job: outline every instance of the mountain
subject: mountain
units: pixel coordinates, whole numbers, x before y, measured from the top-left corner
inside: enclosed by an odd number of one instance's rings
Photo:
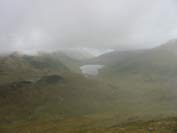
[[[57,51],[48,53],[46,52],[42,52],[38,53],[38,56],[34,56],[32,57],[39,57],[39,56],[42,57],[49,58],[54,61],[56,62],[60,62],[60,64],[62,64],[68,68],[71,72],[76,73],[80,73],[80,66],[82,65],[83,61],[83,60],[76,58],[74,54],[73,56],[73,53],[77,54],[79,58],[80,57],[84,59],[88,59],[84,57],[81,52],[79,52],[72,50],[72,51],[73,52],[69,53],[70,52],[69,50],[65,51],[67,50],[64,51]],[[49,64],[56,65],[55,63],[49,62]],[[29,57],[28,55],[27,57]]]
[[[145,77],[142,79],[148,79],[146,78],[155,79],[162,79],[164,80],[170,78],[176,78],[177,76],[177,41],[175,40],[169,42],[158,47],[146,50],[124,51],[126,52],[114,52],[100,56],[96,61],[97,63],[105,65],[104,69],[101,71],[106,75],[118,77],[126,76],[127,77],[133,76],[134,77]]]
[[[69,57],[74,59],[82,61],[85,60],[90,59],[96,57],[94,55],[87,51],[83,49],[74,49],[70,48],[72,49],[63,49],[58,51],[57,53],[61,53],[64,54]]]
[[[53,73],[57,73],[61,74],[66,73],[70,71],[60,60],[52,57],[48,55],[41,55],[33,56],[21,55],[14,53],[14,54],[3,56],[0,57],[0,77],[1,83],[3,83],[11,81],[16,81],[25,79],[32,78],[47,74]]]
[[[69,56],[65,53],[63,52],[57,51],[59,52],[54,52],[49,54],[52,58],[57,59],[58,59],[71,71],[75,73],[80,73],[80,66],[82,63],[82,61],[81,60],[74,58],[76,57]],[[83,56],[81,55],[80,55],[81,57]]]
[[[98,132],[159,132],[176,132],[176,127],[177,107],[175,106],[177,101],[177,93],[176,89],[177,71],[176,40],[152,49],[132,51],[108,53],[90,61],[105,65],[98,76],[93,77],[85,77],[79,73],[74,72],[82,62],[72,58],[58,52],[48,54],[44,53],[35,56],[31,56],[15,54],[0,57],[0,128],[0,132],[5,133],[10,133],[14,132],[21,133],[25,132],[42,133],[48,133],[52,132],[56,133],[63,132],[61,133]]]

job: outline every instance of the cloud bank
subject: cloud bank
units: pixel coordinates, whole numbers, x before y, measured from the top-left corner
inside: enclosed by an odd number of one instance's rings
[[[176,14],[177,10],[177,0],[99,0],[12,0],[0,0],[0,52],[6,51],[17,50],[54,50],[64,48],[86,48],[119,49],[129,49],[151,47],[159,44],[163,42],[177,37],[177,18]]]

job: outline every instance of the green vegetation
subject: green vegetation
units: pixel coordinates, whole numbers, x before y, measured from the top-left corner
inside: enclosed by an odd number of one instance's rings
[[[168,44],[152,49],[140,51],[115,52],[104,55],[92,60],[87,61],[103,64],[105,65],[98,76],[87,78],[80,74],[79,67],[84,62],[72,58],[60,53],[42,54],[36,56],[12,55],[0,57],[0,132],[3,133],[50,133],[97,133],[101,132],[110,133],[114,132],[119,133],[144,133],[148,132],[153,133],[175,133],[177,130],[177,107],[175,106],[177,102],[176,84],[177,76],[177,61],[175,50],[175,45]]]

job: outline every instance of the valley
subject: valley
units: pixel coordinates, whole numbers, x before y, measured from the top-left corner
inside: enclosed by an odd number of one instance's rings
[[[177,58],[175,50],[177,43],[174,44],[168,43],[156,48],[145,50],[119,52],[115,51],[98,57],[82,61],[75,58],[68,57],[68,55],[58,53],[42,54],[33,56],[25,55],[13,54],[0,57],[0,132],[5,133],[22,133],[27,132],[32,133],[84,133],[88,132],[93,133],[103,132],[108,133],[116,132],[117,133],[139,133],[146,132],[175,133],[177,129],[176,123],[177,111],[176,102],[177,104],[177,92],[176,87],[177,73]],[[92,65],[94,64],[104,64],[102,65]]]

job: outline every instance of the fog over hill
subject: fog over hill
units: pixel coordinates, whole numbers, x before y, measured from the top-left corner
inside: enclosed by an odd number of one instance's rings
[[[109,133],[140,133],[144,132],[151,133],[177,133],[177,23],[177,0],[61,0],[0,0],[0,133]]]
[[[1,52],[17,50],[25,51],[36,50],[40,51],[49,50],[54,50],[64,48],[94,48],[117,49],[131,49],[151,47],[161,44],[163,42],[176,38],[177,34],[177,25],[176,27],[177,19],[176,15],[177,9],[177,4],[176,0],[137,0],[133,1],[125,0],[112,0],[108,1],[96,0],[85,1],[79,0],[74,1],[68,0],[56,0],[52,1],[46,0],[45,1],[39,0],[32,1],[24,0],[0,0],[0,40]]]

